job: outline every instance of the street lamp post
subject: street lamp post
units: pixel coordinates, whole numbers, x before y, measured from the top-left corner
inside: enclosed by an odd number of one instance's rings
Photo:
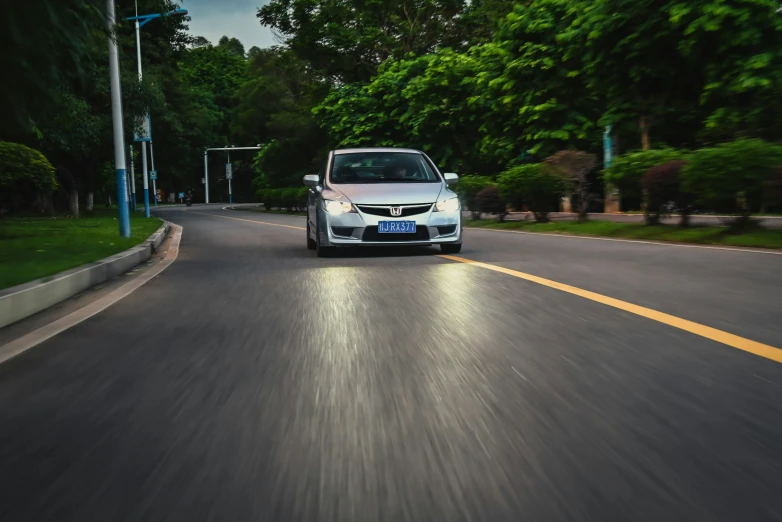
[[[135,21],[137,53],[137,64],[139,81],[142,81],[142,70],[140,40],[140,28],[151,20],[158,18],[172,16],[184,16],[188,14],[188,11],[183,9],[177,9],[167,13],[156,13],[144,15],[138,15],[125,19],[131,21]],[[144,119],[145,129],[145,135],[136,140],[141,141],[142,153],[142,162],[144,193],[145,213],[146,217],[150,218],[149,197],[149,176],[147,162],[147,155],[146,144],[149,140],[151,147],[151,126],[148,112]],[[152,170],[155,171],[154,162],[154,154],[152,154]],[[153,190],[156,190],[156,183],[153,179]],[[155,204],[157,204],[155,191]]]
[[[127,192],[126,163],[124,144],[124,137],[121,88],[119,70],[119,58],[116,37],[114,33],[115,21],[115,9],[114,0],[107,0],[107,21],[111,94],[116,180],[118,194],[119,220],[119,231],[121,237],[131,237]]]

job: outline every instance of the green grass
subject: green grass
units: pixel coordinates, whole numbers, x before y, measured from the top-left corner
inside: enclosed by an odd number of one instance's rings
[[[572,221],[562,221],[547,223],[537,223],[530,221],[512,221],[500,223],[494,220],[483,220],[471,221],[467,220],[464,226],[558,234],[617,238],[656,241],[661,241],[759,248],[782,249],[782,229],[756,229],[743,233],[732,233],[725,228],[715,227],[692,227],[685,229],[672,225],[649,226],[633,223],[618,223],[595,220],[582,224]]]
[[[6,288],[44,277],[110,256],[142,243],[161,226],[162,222],[159,218],[146,219],[137,215],[131,214],[131,238],[121,238],[119,234],[116,209],[100,209],[92,215],[78,218],[66,217],[7,217],[0,220],[0,289]]]

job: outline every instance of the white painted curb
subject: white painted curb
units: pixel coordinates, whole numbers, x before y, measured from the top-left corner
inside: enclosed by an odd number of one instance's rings
[[[113,256],[54,275],[0,291],[0,328],[30,316],[78,294],[93,286],[118,276],[149,259],[164,240],[171,225],[165,221],[162,227],[140,245]]]

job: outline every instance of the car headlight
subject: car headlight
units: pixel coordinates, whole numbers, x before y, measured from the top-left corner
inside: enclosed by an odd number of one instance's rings
[[[324,200],[324,208],[329,214],[336,215],[341,215],[339,214],[354,212],[352,204],[348,202],[342,201],[328,200]]]
[[[436,203],[436,211],[441,212],[454,212],[459,210],[460,206],[458,198],[457,197],[445,200],[441,200]]]

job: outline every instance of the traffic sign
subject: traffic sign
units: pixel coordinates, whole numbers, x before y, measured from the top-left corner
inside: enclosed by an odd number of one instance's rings
[[[185,197],[185,193],[183,192],[179,192],[178,195],[179,198],[181,199]]]
[[[226,166],[226,179],[231,180],[232,178],[232,165],[231,163],[227,163]]]
[[[157,172],[156,170],[152,170],[151,172],[150,170],[150,179],[153,180],[157,180]]]

